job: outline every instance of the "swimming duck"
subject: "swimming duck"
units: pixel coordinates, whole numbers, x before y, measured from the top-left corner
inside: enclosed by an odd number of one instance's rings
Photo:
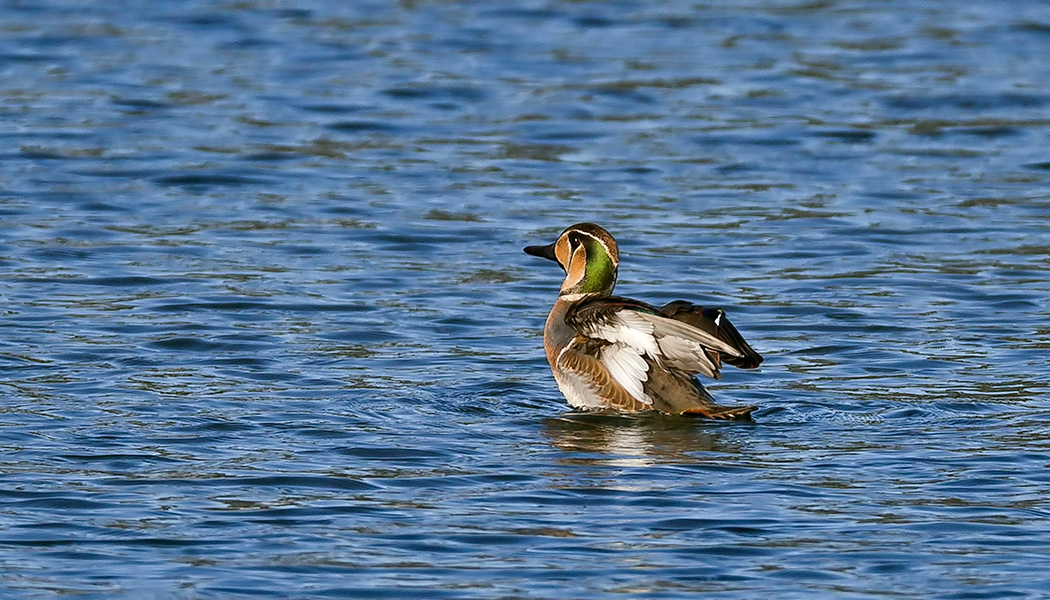
[[[721,309],[702,307],[679,299],[660,308],[642,302],[613,295],[619,261],[617,243],[605,229],[593,223],[579,223],[566,228],[551,245],[525,247],[524,252],[557,262],[566,271],[559,295],[546,321],[544,340],[546,355],[559,388],[571,406],[581,409],[615,409],[626,412],[656,411],[717,419],[748,419],[755,406],[719,406],[695,376],[699,374],[718,379],[723,362],[742,368],[755,368],[764,359],[749,346]]]

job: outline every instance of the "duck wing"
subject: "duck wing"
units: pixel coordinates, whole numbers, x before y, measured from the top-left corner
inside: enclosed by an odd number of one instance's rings
[[[700,306],[681,300],[666,304],[658,310],[662,315],[683,322],[707,333],[733,347],[740,354],[736,356],[729,354],[724,358],[725,362],[736,367],[746,369],[758,367],[763,361],[763,357],[752,348],[730,321],[722,309]],[[715,365],[720,365],[722,358],[718,350],[708,350],[709,357]]]
[[[651,400],[644,393],[642,384],[648,380],[648,363],[688,375],[700,374],[719,379],[720,355],[736,358],[743,356],[742,352],[716,335],[681,320],[666,316],[655,307],[639,301],[613,296],[598,296],[581,300],[567,311],[565,321],[584,337],[605,342],[597,357],[617,381],[629,389],[642,390],[642,401],[651,404]]]
[[[587,407],[608,404],[627,412],[643,411],[653,408],[653,400],[644,387],[649,377],[647,364],[639,354],[628,348],[598,340],[577,336],[572,343],[559,354],[558,363],[562,371],[565,382],[579,400],[581,405]]]

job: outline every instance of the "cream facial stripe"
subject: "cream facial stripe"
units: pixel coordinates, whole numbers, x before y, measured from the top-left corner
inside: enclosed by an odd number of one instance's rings
[[[570,245],[567,233],[559,237],[555,244],[555,255],[560,265],[567,271],[570,263]]]
[[[562,285],[570,288],[576,286],[586,275],[587,258],[585,249],[581,244],[573,250],[566,269],[567,276]]]

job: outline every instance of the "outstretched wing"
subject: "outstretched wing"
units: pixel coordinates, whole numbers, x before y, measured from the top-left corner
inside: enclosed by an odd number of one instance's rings
[[[745,369],[758,367],[763,361],[763,357],[752,348],[729,320],[722,308],[713,308],[696,305],[679,299],[660,308],[660,313],[667,317],[681,321],[706,332],[729,345],[739,352],[739,356],[725,356],[725,362],[734,366]],[[708,350],[709,356],[715,364],[719,364],[722,358],[716,350]]]
[[[605,343],[598,358],[620,384],[630,391],[642,390],[643,396],[640,400],[651,403],[651,399],[644,397],[644,382],[648,379],[649,362],[690,375],[701,374],[718,379],[720,363],[709,354],[709,350],[737,358],[743,354],[714,335],[685,322],[665,316],[652,306],[641,302],[617,297],[598,297],[581,301],[566,314],[566,322],[575,328],[580,334]],[[639,365],[645,365],[645,370],[640,373]]]

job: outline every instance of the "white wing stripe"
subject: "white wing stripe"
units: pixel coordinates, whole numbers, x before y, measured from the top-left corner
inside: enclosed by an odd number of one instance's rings
[[[654,324],[640,317],[636,311],[625,311],[618,312],[615,317],[602,324],[596,324],[588,334],[595,336],[615,344],[621,344],[633,348],[642,353],[655,357],[659,356],[660,349],[654,336]]]
[[[648,380],[648,365],[636,349],[619,344],[612,344],[603,349],[601,361],[615,381],[629,393],[633,398],[648,405],[652,405],[652,399],[647,396],[644,391],[643,383]]]
[[[735,357],[742,356],[741,352],[714,336],[702,330],[682,322],[657,315],[650,315],[642,313],[636,313],[646,320],[653,322],[653,332],[658,335],[678,337],[691,342],[697,345],[713,349]]]

